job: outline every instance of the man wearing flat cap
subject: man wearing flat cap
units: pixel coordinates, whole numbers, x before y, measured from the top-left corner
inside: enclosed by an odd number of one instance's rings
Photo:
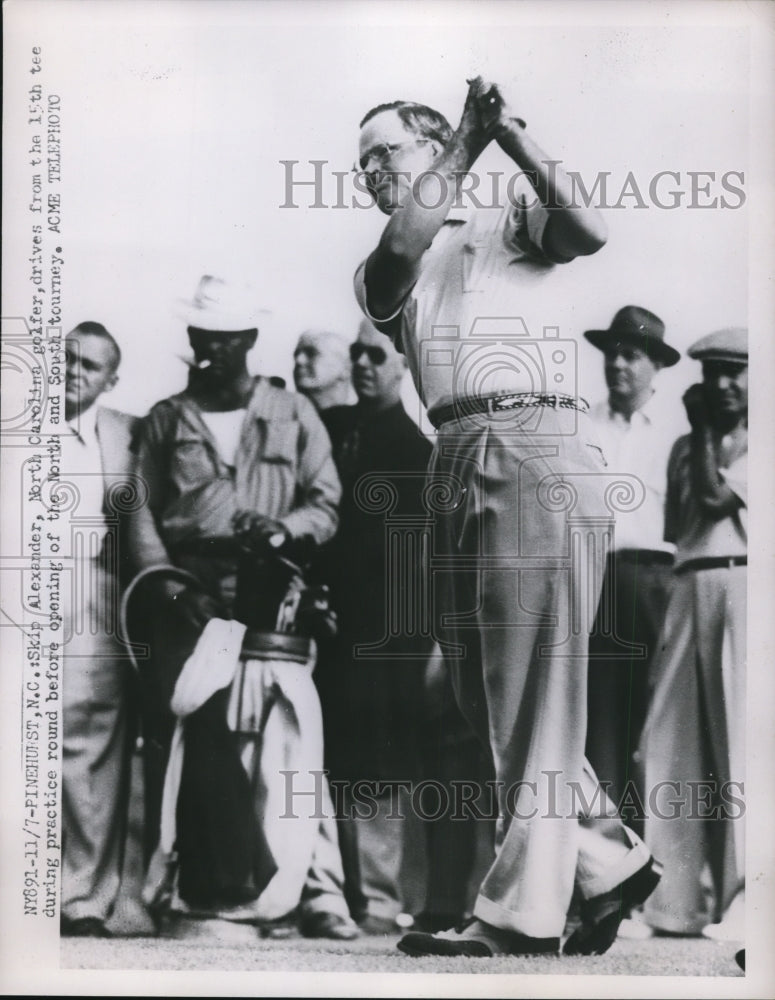
[[[738,909],[744,888],[744,812],[747,532],[747,404],[748,358],[747,329],[735,328],[714,332],[692,345],[687,354],[702,363],[702,382],[689,388],[683,398],[692,431],[675,442],[669,461],[665,537],[676,544],[675,583],[666,615],[661,652],[655,666],[655,687],[642,739],[646,787],[654,789],[670,783],[668,801],[650,803],[645,834],[649,846],[664,860],[664,878],[643,909],[648,924],[661,932],[715,936],[725,933],[724,924],[733,936],[731,907]]]
[[[193,357],[186,389],[156,404],[143,420],[138,445],[138,470],[148,488],[148,502],[131,521],[132,552],[152,598],[153,618],[159,625],[151,642],[146,733],[149,853],[157,839],[164,858],[175,848],[181,865],[172,898],[173,911],[264,928],[299,909],[301,930],[306,935],[348,939],[357,935],[343,896],[343,874],[330,802],[318,801],[325,814],[280,818],[276,794],[283,768],[322,772],[322,719],[311,673],[315,653],[293,636],[280,635],[302,592],[286,590],[284,574],[306,552],[334,536],[341,490],[327,434],[311,402],[248,372],[246,356],[257,340],[259,316],[251,289],[205,275],[184,314]],[[178,733],[184,741],[182,769],[175,764]],[[172,781],[179,782],[177,805],[169,793]],[[212,863],[197,861],[206,847]],[[166,767],[164,798],[158,779]],[[198,768],[191,769],[192,754],[198,754]],[[153,889],[154,860],[148,884]],[[222,682],[212,680],[223,669]]]
[[[587,330],[584,337],[603,353],[608,398],[590,410],[610,472],[638,477],[643,499],[634,509],[617,513],[612,550],[608,556],[598,614],[591,634],[588,705],[587,756],[602,782],[611,782],[609,794],[616,803],[635,805],[635,814],[628,817],[637,830],[643,819],[638,803],[643,801],[643,790],[632,762],[647,710],[650,672],[672,582],[673,545],[663,539],[664,513],[668,459],[672,445],[685,423],[679,404],[672,407],[654,385],[660,369],[676,365],[681,355],[665,341],[665,325],[659,317],[644,308],[628,304],[617,312],[607,330]]]

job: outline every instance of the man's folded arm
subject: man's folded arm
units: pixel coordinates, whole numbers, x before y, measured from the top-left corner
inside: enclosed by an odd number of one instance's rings
[[[496,132],[497,141],[506,154],[520,167],[534,189],[542,205],[548,209],[548,219],[544,228],[542,249],[550,260],[561,262],[569,261],[579,256],[590,255],[598,251],[607,242],[607,226],[600,210],[584,204],[578,205],[575,200],[575,190],[570,178],[559,162],[548,157],[528,134],[522,122],[511,116],[506,116]]]

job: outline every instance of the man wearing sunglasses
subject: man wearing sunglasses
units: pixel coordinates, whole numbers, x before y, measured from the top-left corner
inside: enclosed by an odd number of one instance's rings
[[[406,953],[485,956],[558,953],[572,897],[581,898],[579,925],[562,949],[571,954],[603,953],[613,944],[623,915],[654,891],[660,868],[639,838],[621,823],[584,757],[588,634],[603,575],[599,557],[573,557],[573,533],[606,513],[601,480],[607,474],[576,393],[573,348],[566,339],[578,328],[578,305],[589,296],[595,265],[586,260],[606,243],[606,225],[597,209],[575,202],[570,176],[538,147],[495,84],[472,79],[457,130],[433,109],[403,101],[376,106],[361,121],[360,164],[377,206],[390,217],[377,246],[355,273],[355,293],[365,315],[403,351],[430,420],[439,431],[430,471],[454,496],[436,515],[434,618],[447,644],[445,649],[460,707],[492,754],[501,791],[497,854],[481,885],[472,921],[458,930],[408,934],[398,945]],[[512,163],[503,206],[464,211],[479,178],[471,169],[494,139]],[[559,499],[573,490],[572,510]]]
[[[431,447],[400,401],[407,364],[388,338],[364,320],[350,351],[353,384],[358,400],[355,406],[337,408],[340,419],[328,426],[342,489],[338,531],[326,554],[321,572],[331,590],[331,602],[338,615],[339,635],[322,650],[315,675],[323,710],[325,757],[331,780],[343,791],[338,797],[339,835],[345,869],[346,894],[352,913],[367,934],[397,933],[395,918],[402,910],[400,876],[405,823],[396,818],[399,804],[389,783],[403,782],[406,787],[419,776],[418,726],[422,704],[424,669],[431,650],[431,641],[395,623],[396,609],[391,606],[387,580],[397,584],[403,573],[386,556],[387,521],[423,517],[422,499]],[[368,497],[389,495],[396,499],[389,513],[375,509]],[[370,796],[370,806],[355,798],[357,787]],[[368,646],[377,655],[362,655],[358,648]]]

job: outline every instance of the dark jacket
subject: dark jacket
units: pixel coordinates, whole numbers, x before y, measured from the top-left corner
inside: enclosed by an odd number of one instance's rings
[[[403,581],[403,571],[386,557],[388,532],[413,517],[415,525],[427,517],[423,502],[431,446],[400,403],[384,411],[372,414],[358,406],[340,407],[323,413],[343,489],[338,533],[322,554],[321,573],[331,588],[332,603],[340,620],[337,640],[322,649],[315,676],[321,696],[326,740],[326,762],[332,777],[370,780],[414,777],[417,769],[418,722],[422,707],[424,670],[432,643],[420,634],[390,595],[389,584]],[[407,592],[399,585],[402,598]]]

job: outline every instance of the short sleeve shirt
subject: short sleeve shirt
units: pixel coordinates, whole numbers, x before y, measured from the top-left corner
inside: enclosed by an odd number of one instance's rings
[[[696,497],[691,474],[691,435],[686,435],[675,442],[669,461],[668,488],[665,522],[665,537],[676,542],[676,566],[693,558],[742,556],[747,554],[747,447],[740,453],[734,454],[723,437],[719,443],[719,473],[740,500],[740,507],[732,514],[716,520],[704,512]]]
[[[396,313],[386,320],[375,320],[369,315],[364,262],[357,269],[354,280],[356,297],[365,315],[404,352],[422,402],[429,409],[463,398],[505,392],[549,392],[576,395],[575,305],[589,293],[583,259],[570,268],[556,266],[564,262],[550,260],[543,248],[543,236],[549,215],[526,179],[505,207],[451,212],[422,259],[419,278]]]

